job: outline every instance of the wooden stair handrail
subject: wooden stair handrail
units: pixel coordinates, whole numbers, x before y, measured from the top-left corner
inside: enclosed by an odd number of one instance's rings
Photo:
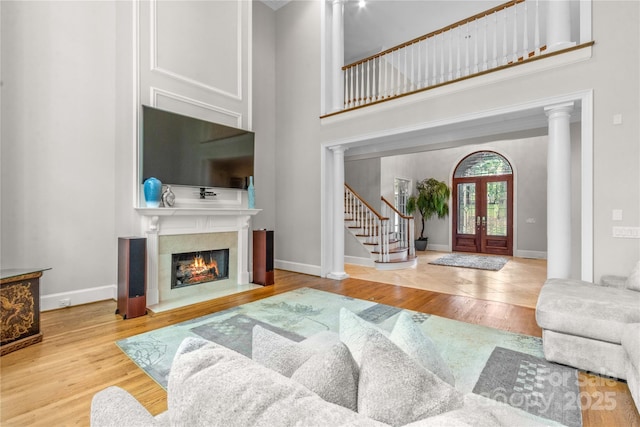
[[[525,1],[526,0],[512,0],[492,8],[439,29],[411,40],[387,49],[383,51],[342,67],[343,71],[387,54],[435,36],[442,33],[449,31],[457,27],[476,20],[502,10],[516,5]]]
[[[387,205],[397,214],[402,218],[405,219],[410,219],[414,217],[408,216],[403,214],[399,211],[388,201],[383,197],[385,196],[381,196],[381,200]]]
[[[348,188],[351,193],[363,204],[373,213],[377,216],[379,220],[389,220],[389,218],[383,216],[379,213],[372,207],[356,192],[347,184],[345,182],[345,187]]]

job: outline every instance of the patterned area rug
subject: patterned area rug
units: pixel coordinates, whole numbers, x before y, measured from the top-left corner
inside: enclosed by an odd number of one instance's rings
[[[406,310],[421,328],[434,341],[455,377],[456,389],[464,393],[475,393],[510,405],[544,418],[548,425],[582,426],[579,403],[572,407],[564,401],[568,395],[579,396],[576,370],[552,364],[543,359],[541,338],[507,332],[413,311]],[[339,311],[343,306],[381,328],[390,331],[402,309],[373,302],[307,288],[296,290],[121,340],[116,343],[134,362],[165,389],[171,363],[178,346],[186,336],[199,336],[218,343],[250,357],[252,330],[255,325],[260,325],[298,342],[318,332],[329,330],[337,332],[339,327]],[[569,380],[559,384],[546,378],[552,374],[555,379],[555,369],[565,369],[569,372],[560,374]],[[522,372],[528,375],[523,383]]]
[[[485,270],[498,271],[503,268],[508,261],[506,258],[493,256],[471,255],[452,253],[432,261],[428,264],[438,265],[469,268]]]

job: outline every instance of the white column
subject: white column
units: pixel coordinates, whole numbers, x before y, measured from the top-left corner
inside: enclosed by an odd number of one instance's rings
[[[547,193],[547,278],[570,278],[571,272],[571,176],[570,117],[574,106],[573,102],[544,107],[548,118],[548,148]]]
[[[570,1],[566,0],[553,0],[547,2],[547,52],[551,52],[573,46],[577,43],[571,41],[571,26]]]
[[[344,153],[345,149],[341,146],[331,147],[333,154],[333,231],[332,264],[330,270],[331,271],[326,277],[337,280],[342,280],[349,277],[344,270]]]
[[[331,65],[332,97],[332,111],[338,111],[343,109],[344,99],[344,82],[342,68],[344,64],[344,35],[343,0],[333,0],[332,5],[332,60]]]

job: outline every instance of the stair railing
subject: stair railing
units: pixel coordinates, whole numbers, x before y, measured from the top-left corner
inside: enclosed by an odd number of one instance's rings
[[[540,36],[540,0],[512,0],[503,4],[353,63],[342,67],[344,83],[344,110],[404,95],[492,70],[510,64],[520,62],[541,54],[545,49]]]
[[[389,262],[389,247],[390,243],[389,234],[389,218],[384,216],[379,213],[372,207],[350,187],[345,182],[345,200],[344,204],[345,216],[345,221],[350,221],[357,227],[361,229],[363,235],[366,243],[376,245],[378,250],[378,262]]]
[[[415,232],[414,219],[413,217],[402,214],[396,207],[383,197],[381,197],[382,205],[382,214],[395,220],[391,222],[391,233],[399,243],[399,247],[408,249],[408,257],[415,257]]]

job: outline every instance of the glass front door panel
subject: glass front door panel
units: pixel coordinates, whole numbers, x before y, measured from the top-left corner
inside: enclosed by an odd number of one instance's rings
[[[507,236],[507,219],[508,215],[507,194],[507,181],[500,181],[498,182],[488,182],[486,186],[486,203],[487,209],[486,216],[486,235],[493,236]]]
[[[476,234],[476,188],[475,183],[459,183],[457,188],[458,200],[458,205],[457,230],[458,234]]]

